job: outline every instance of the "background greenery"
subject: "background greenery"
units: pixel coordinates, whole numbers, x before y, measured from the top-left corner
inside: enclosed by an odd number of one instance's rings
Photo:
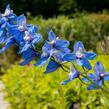
[[[99,12],[103,10],[104,9],[109,9],[109,0],[88,0],[90,1],[84,0],[31,0],[33,1],[29,0],[0,0],[0,10],[4,11],[3,10],[5,5],[6,7],[6,4],[10,3],[12,8],[17,14],[21,14],[24,13],[26,14],[28,12],[32,14],[32,16],[41,15],[46,18],[55,16],[60,15],[64,15],[71,16],[72,18],[73,14],[73,13],[86,11],[87,12]]]
[[[33,66],[23,67],[16,65],[14,65],[14,66],[6,71],[8,73],[7,74],[3,76],[3,81],[6,86],[4,91],[6,92],[6,100],[10,102],[11,104],[11,109],[108,109],[109,107],[109,95],[104,94],[103,92],[99,90],[95,91],[87,91],[86,89],[86,85],[83,84],[77,79],[71,82],[64,86],[60,85],[60,84],[63,80],[67,79],[68,74],[60,69],[50,74],[43,74],[45,68],[38,68]],[[93,67],[97,60],[101,61],[106,68],[106,71],[109,71],[108,62],[106,61],[109,61],[109,56],[105,55],[99,55],[95,60],[91,61]],[[107,86],[109,85],[108,81],[107,83],[106,81]],[[94,71],[89,71],[92,72]]]
[[[85,44],[87,50],[92,49],[95,51],[98,51],[97,44],[100,42],[104,41],[105,39],[106,38],[108,38],[109,34],[109,15],[105,13],[101,13],[103,14],[81,14],[77,17],[72,19],[68,19],[70,18],[64,16],[60,16],[56,18],[50,18],[47,20],[46,20],[42,18],[37,18],[37,17],[33,19],[34,18],[30,18],[29,22],[34,24],[38,25],[39,29],[39,31],[42,35],[45,41],[46,38],[47,40],[47,31],[50,31],[48,30],[53,29],[59,37],[65,39],[69,40],[71,44],[71,48],[72,48],[75,41],[80,40]],[[109,40],[107,39],[105,40]]]

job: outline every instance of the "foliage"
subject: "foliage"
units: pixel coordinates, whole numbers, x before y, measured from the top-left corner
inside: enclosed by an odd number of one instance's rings
[[[60,83],[62,80],[66,78],[67,73],[66,73],[61,70],[57,70],[59,71],[49,74],[45,75],[43,74],[44,68],[40,69],[32,66],[27,66],[23,67],[16,65],[15,64],[12,68],[6,71],[7,73],[4,75],[3,80],[3,81],[5,85],[6,86],[4,90],[7,94],[6,95],[6,100],[10,102],[11,104],[11,108],[14,109],[72,109],[72,108],[77,106],[78,108],[85,109],[89,108],[90,109],[107,109],[108,107],[108,100],[107,100],[109,97],[108,95],[104,95],[104,93],[99,90],[95,91],[87,91],[85,85],[81,85],[83,84],[77,80],[75,80],[71,82],[65,86],[61,86]],[[100,60],[104,65],[106,67],[106,71],[109,70],[107,61],[109,61],[109,60],[108,56],[104,55],[100,55],[97,59],[91,62],[92,66],[94,65],[96,61]]]
[[[0,54],[0,75],[1,75],[5,73],[4,69],[7,69],[11,67],[11,65],[12,65],[21,58],[20,57],[19,55],[16,55],[17,48],[16,47],[12,47],[11,49],[6,52],[2,54]]]
[[[13,9],[17,9],[14,11],[18,14],[25,13],[30,13],[33,15],[31,16],[41,15],[45,18],[47,18],[55,16],[65,14],[63,15],[73,16],[73,14],[79,11],[80,12],[84,11],[91,12],[98,12],[103,10],[104,9],[109,9],[108,4],[109,6],[109,1],[107,0],[94,0],[96,1],[92,0],[89,1],[85,0],[32,0],[32,3],[31,0],[1,0],[0,3],[0,10],[3,10],[3,7],[7,4],[11,4]]]
[[[95,51],[97,51],[98,48],[100,51],[100,46],[96,46],[100,44],[98,43],[101,42],[104,40],[104,37],[107,37],[109,36],[109,18],[108,14],[104,14],[106,13],[102,14],[88,14],[80,15],[80,16],[73,19],[69,19],[68,17],[63,16],[59,16],[59,17],[46,20],[41,18],[36,17],[35,19],[31,18],[29,22],[34,23],[32,24],[37,24],[39,28],[39,31],[43,36],[45,40],[47,37],[47,31],[51,29],[52,29],[56,32],[58,36],[63,38],[69,40],[71,44],[71,46],[73,45],[74,41],[80,40],[86,45],[86,49],[92,49]],[[105,39],[108,40],[107,38]]]

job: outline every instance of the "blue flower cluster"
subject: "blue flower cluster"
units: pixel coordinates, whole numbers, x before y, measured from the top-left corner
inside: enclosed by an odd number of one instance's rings
[[[41,42],[42,38],[41,34],[38,33],[38,27],[32,24],[28,24],[27,21],[26,17],[22,14],[23,15],[18,16],[15,14],[13,12],[10,8],[10,5],[7,5],[4,14],[0,13],[0,44],[4,44],[4,46],[0,49],[0,53],[4,52],[10,48],[12,46],[17,46],[19,49],[18,53],[22,56],[23,60],[24,61],[19,64],[21,65],[25,65],[29,64],[32,60],[34,60],[36,56],[40,58],[39,59],[34,65],[36,66],[40,66],[41,67],[47,63],[47,65],[46,69],[44,73],[49,73],[54,71],[58,69],[58,68],[62,68],[65,72],[66,71],[70,72],[67,80],[64,81],[60,84],[64,85],[73,80],[77,78],[84,82],[88,82],[89,84],[87,88],[89,90],[102,88],[105,85],[104,82],[105,81],[109,80],[109,73],[105,72],[103,65],[99,62],[96,63],[94,69],[94,73],[92,74],[87,73],[88,71],[92,69],[89,60],[93,60],[96,56],[96,54],[92,52],[87,52],[85,51],[83,43],[79,41],[75,43],[73,49],[74,49],[73,53],[69,48],[69,44],[70,45],[69,41],[61,39],[51,30],[48,33],[48,40],[46,40],[44,46],[43,44],[42,50],[41,52],[36,49],[37,44]],[[81,72],[77,70],[76,66],[81,66],[83,69],[83,71]],[[71,69],[67,66],[66,65],[67,61],[68,62],[72,63]]]
[[[0,53],[1,53],[7,50],[13,45],[18,46],[19,48],[19,54],[21,54],[21,55],[24,60],[20,65],[25,65],[29,63],[35,58],[38,53],[35,48],[35,44],[39,43],[41,41],[42,37],[38,32],[37,34],[37,26],[35,26],[31,24],[27,24],[27,22],[26,18],[23,14],[19,16],[15,15],[11,9],[10,10],[10,5],[7,5],[6,9],[4,14],[0,14],[0,43],[5,43],[5,45],[1,50],[0,48]]]

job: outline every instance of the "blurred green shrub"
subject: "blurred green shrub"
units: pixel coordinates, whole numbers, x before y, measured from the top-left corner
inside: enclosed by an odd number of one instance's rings
[[[109,107],[109,100],[108,102],[109,96],[105,98],[104,92],[103,94],[100,90],[96,91],[88,91],[86,90],[86,86],[81,83],[78,79],[73,81],[68,84],[64,86],[61,86],[60,83],[62,80],[67,78],[67,73],[62,71],[61,69],[60,69],[53,73],[45,75],[43,74],[44,68],[39,68],[31,66],[27,66],[23,67],[15,65],[12,68],[6,71],[7,72],[3,77],[3,81],[5,85],[5,89],[4,90],[6,93],[6,99],[11,105],[10,109],[75,109],[77,106],[77,109],[108,109]],[[109,61],[109,60],[108,56],[106,56],[100,55],[96,60],[92,61],[92,66],[94,65],[96,61],[100,60],[104,65],[106,68],[106,70],[109,70],[108,64],[107,61]]]
[[[20,56],[15,52],[17,52],[17,48],[16,47],[12,47],[11,49],[1,54],[0,55],[0,76],[6,72],[4,71],[12,66],[10,65],[14,65],[12,64],[16,63],[16,60],[17,62],[20,58]]]
[[[60,16],[56,18],[51,18],[47,20],[46,20],[42,18],[37,18],[37,17],[33,19],[32,17],[29,21],[30,22],[34,24],[38,25],[39,29],[39,32],[41,32],[45,40],[47,37],[47,31],[51,29],[52,29],[56,32],[58,36],[64,39],[64,38],[70,41],[71,42],[71,46],[73,45],[74,41],[81,40],[86,45],[86,49],[94,49],[92,50],[97,51],[97,46],[98,42],[102,42],[104,39],[104,37],[108,37],[109,35],[109,15],[104,13],[105,14],[88,14],[80,15],[80,16],[73,19],[69,19],[69,18],[64,16]]]
[[[72,16],[77,12],[81,13],[81,12],[85,11],[90,13],[91,12],[102,12],[104,9],[109,10],[109,0],[89,0],[91,1],[83,0],[32,0],[32,3],[31,0],[0,0],[0,10],[3,11],[3,10],[6,5],[7,4],[11,4],[11,6],[14,11],[17,15],[20,14],[25,13],[25,14],[29,12],[30,14],[31,12],[32,16],[41,15],[45,18],[47,18],[60,15],[64,14],[62,15]]]

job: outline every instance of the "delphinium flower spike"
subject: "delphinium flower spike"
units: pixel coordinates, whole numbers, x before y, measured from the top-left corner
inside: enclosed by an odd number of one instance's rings
[[[102,88],[105,92],[107,92],[105,88],[102,86],[105,86],[105,81],[108,81],[109,79],[109,73],[105,72],[103,65],[99,62],[96,63],[94,69],[94,73],[87,74],[83,72],[84,73],[80,73],[80,71],[75,67],[75,63],[73,63],[73,61],[76,61],[77,65],[82,66],[84,70],[85,68],[89,70],[88,71],[92,69],[91,64],[90,66],[89,60],[93,60],[96,56],[96,54],[92,52],[87,52],[85,51],[83,43],[79,41],[74,45],[74,51],[75,52],[71,53],[71,50],[68,48],[70,44],[69,41],[61,39],[60,40],[52,30],[48,32],[48,40],[45,41],[45,43],[42,48],[42,53],[38,51],[37,51],[36,47],[38,42],[39,43],[41,41],[42,37],[37,31],[38,30],[37,26],[30,24],[27,23],[27,20],[23,13],[21,16],[18,16],[12,12],[14,11],[10,9],[10,5],[7,5],[4,14],[0,13],[0,44],[4,43],[4,46],[0,49],[0,53],[1,53],[7,50],[13,45],[18,46],[19,50],[18,52],[22,57],[25,60],[19,64],[21,65],[25,65],[28,64],[40,53],[40,58],[35,64],[36,66],[40,66],[40,67],[47,63],[47,65],[46,69],[44,73],[49,73],[54,71],[58,69],[58,68],[62,68],[65,71],[70,72],[67,80],[64,81],[60,84],[64,85],[73,80],[77,78],[79,78],[81,81],[82,82],[91,82],[88,85],[87,89],[90,90]],[[74,68],[69,69],[69,67],[64,64],[67,62],[71,62],[72,60],[73,67]],[[82,80],[81,79],[81,77],[83,77]]]
[[[15,25],[9,25],[8,29],[9,35],[12,37],[8,38],[8,39],[5,46],[0,50],[0,52],[4,52],[5,51],[9,48],[12,47],[10,46],[16,44],[18,46],[23,46],[23,45],[25,41],[24,40],[25,27],[26,23],[25,25],[23,24],[27,21],[25,21],[26,19],[24,15],[22,15],[18,17],[17,20],[17,24]]]
[[[37,32],[37,27],[31,24],[27,24],[27,22],[26,18],[23,14],[18,17],[17,18],[16,24],[12,25],[13,24],[8,24],[8,30],[10,37],[6,42],[4,47],[0,50],[0,54],[1,53],[5,51],[11,47],[12,45],[16,45],[18,46],[20,50],[19,52],[24,60],[20,65],[25,65],[27,64],[34,59],[37,54],[38,54],[34,48],[35,48],[35,45],[34,44],[38,43],[42,38],[42,36],[38,34],[34,33]]]
[[[65,56],[63,58],[64,60],[69,62],[75,60],[78,65],[84,67],[89,70],[92,68],[88,60],[93,60],[96,56],[96,54],[92,52],[87,52],[84,50],[84,46],[82,42],[79,41],[75,43],[74,48],[74,52],[72,53],[65,54]]]
[[[16,14],[13,13],[13,10],[10,9],[10,5],[9,3],[6,7],[5,11],[2,15],[6,20],[8,23],[13,24],[16,22],[16,18],[17,18]]]

